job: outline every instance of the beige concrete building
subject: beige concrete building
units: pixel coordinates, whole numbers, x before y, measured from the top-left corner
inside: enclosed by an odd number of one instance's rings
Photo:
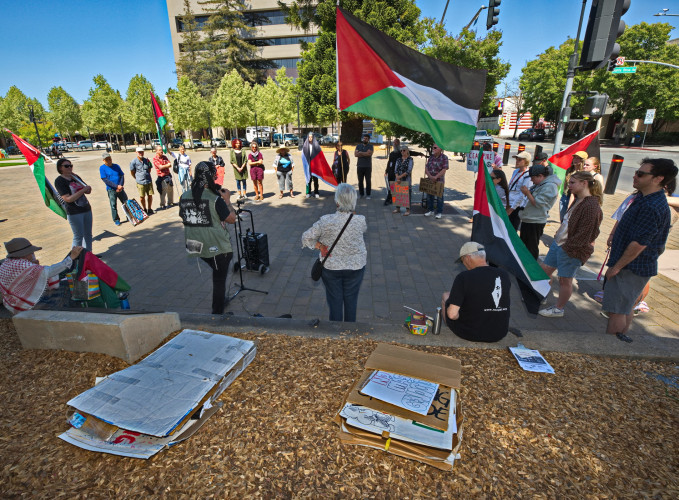
[[[277,68],[285,67],[288,76],[297,77],[297,63],[300,59],[302,51],[300,41],[314,42],[318,32],[314,26],[307,33],[300,29],[296,29],[286,24],[283,13],[280,9],[276,0],[246,0],[246,20],[252,12],[251,23],[256,29],[252,36],[248,37],[257,48],[259,57],[273,61]],[[184,0],[166,0],[175,61],[179,60],[181,50],[183,26],[183,16],[185,11]],[[196,0],[190,0],[191,9],[196,18],[199,27],[207,21],[208,16],[205,12],[204,7]],[[260,26],[254,19],[255,15],[263,22]]]

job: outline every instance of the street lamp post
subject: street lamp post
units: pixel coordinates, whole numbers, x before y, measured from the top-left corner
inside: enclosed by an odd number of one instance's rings
[[[38,129],[37,124],[39,121],[35,119],[34,109],[33,105],[28,105],[29,111],[29,119],[34,125],[39,145],[40,150],[42,151],[42,145],[41,140]]]

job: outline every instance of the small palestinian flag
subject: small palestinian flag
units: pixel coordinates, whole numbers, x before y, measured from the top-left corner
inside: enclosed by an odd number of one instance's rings
[[[167,149],[163,140],[162,134],[162,130],[167,122],[159,105],[152,91],[150,91],[151,98],[152,104],[152,108],[154,116],[154,120],[156,124],[158,138],[164,152],[167,152]]]
[[[306,182],[308,184],[313,176],[323,181],[327,184],[336,187],[338,183],[322,151],[318,142],[315,137],[310,143],[307,136],[302,149],[302,159]]]
[[[339,109],[354,112],[400,124],[410,129],[430,134],[438,146],[448,151],[468,152],[472,145],[480,108],[486,85],[486,70],[474,70],[455,66],[424,55],[400,43],[342,9],[337,8],[337,84]]]
[[[565,179],[568,169],[571,167],[573,155],[579,151],[585,151],[589,157],[595,157],[600,158],[600,152],[599,129],[589,134],[558,153],[552,156],[548,160],[554,173],[561,180],[560,193],[565,189]]]
[[[527,311],[532,314],[537,314],[540,306],[540,302],[548,293],[550,289],[549,278],[527,249],[510,223],[505,209],[490,178],[488,168],[479,168],[476,184],[473,211],[472,240],[484,245],[488,261],[506,269],[516,277]]]
[[[89,251],[83,250],[80,254],[77,260],[77,268],[80,270],[77,279],[82,280],[89,272],[94,274],[116,292],[124,292],[130,290],[130,285],[111,268],[100,259],[96,255]]]
[[[45,175],[45,169],[44,156],[39,150],[29,143],[7,130],[11,135],[15,143],[25,158],[33,173],[46,206],[58,215],[65,219],[67,218],[65,208],[65,202],[53,187]]]

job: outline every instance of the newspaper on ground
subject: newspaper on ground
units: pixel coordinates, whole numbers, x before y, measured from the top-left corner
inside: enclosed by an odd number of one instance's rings
[[[537,350],[528,349],[520,344],[516,347],[509,347],[510,352],[513,354],[520,366],[522,368],[526,371],[555,374],[554,370]]]

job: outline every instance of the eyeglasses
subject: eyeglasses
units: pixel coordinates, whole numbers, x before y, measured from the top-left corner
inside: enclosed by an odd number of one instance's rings
[[[71,168],[74,166],[71,164],[64,164],[60,167],[65,168]]]
[[[646,175],[654,175],[650,172],[646,172],[641,170],[637,170],[634,175],[638,177],[643,177]]]
[[[221,188],[223,189],[220,189],[220,192],[225,193],[229,191],[225,188]]]

